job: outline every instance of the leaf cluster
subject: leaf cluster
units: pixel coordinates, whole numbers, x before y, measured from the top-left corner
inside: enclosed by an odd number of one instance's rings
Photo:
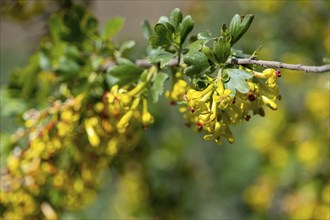
[[[249,73],[240,69],[238,65],[227,64],[228,59],[242,57],[250,57],[251,55],[244,54],[240,51],[234,49],[233,45],[239,41],[249,28],[253,20],[254,15],[241,16],[237,14],[233,17],[228,27],[223,23],[218,37],[213,37],[209,32],[201,32],[191,37],[188,44],[184,46],[184,42],[187,38],[189,33],[193,30],[194,23],[190,16],[183,18],[182,13],[179,9],[174,9],[169,18],[164,16],[160,18],[152,29],[148,22],[143,22],[143,28],[145,36],[149,39],[149,43],[152,50],[149,50],[148,60],[153,64],[159,64],[160,69],[174,69],[169,65],[174,59],[183,70],[183,73],[194,81],[202,81],[207,78],[204,76],[210,76],[215,72],[220,73],[216,76],[226,81],[226,86],[234,91],[246,92],[247,84],[245,81],[253,76]]]

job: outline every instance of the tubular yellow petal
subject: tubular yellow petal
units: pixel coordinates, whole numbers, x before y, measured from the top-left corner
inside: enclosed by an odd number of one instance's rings
[[[213,134],[206,134],[208,135],[204,135],[203,138],[205,140],[209,140],[207,141],[212,140],[213,140]]]
[[[267,78],[268,78],[275,75],[276,70],[271,68],[267,69],[266,69],[261,73]]]
[[[262,96],[262,100],[267,106],[273,110],[277,110],[277,108],[278,108],[276,103],[272,100],[265,96]]]
[[[88,138],[88,140],[92,146],[96,147],[97,146],[100,144],[100,140],[99,136],[98,136],[89,120],[85,120],[85,127]]]
[[[118,132],[121,133],[125,133],[126,129],[129,125],[129,122],[133,115],[133,111],[131,110],[127,112],[120,120],[117,125]]]

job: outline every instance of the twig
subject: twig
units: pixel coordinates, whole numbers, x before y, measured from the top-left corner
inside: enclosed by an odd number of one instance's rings
[[[281,68],[285,69],[294,70],[298,70],[308,72],[321,73],[330,71],[330,65],[314,66],[308,66],[300,64],[289,64],[276,61],[257,60],[249,58],[245,58],[239,59],[232,58],[227,61],[227,64],[242,64],[240,65],[249,64],[253,64],[265,67]],[[152,64],[146,59],[140,59],[136,61],[136,65],[137,65],[143,68],[148,68],[152,66]],[[174,59],[170,61],[169,66],[174,66],[178,65],[178,59]]]
[[[289,64],[276,61],[256,60],[248,58],[243,58],[245,59],[230,59],[226,62],[229,64],[253,64],[265,67],[270,67],[287,69],[292,70],[298,70],[307,72],[311,72],[320,73],[330,71],[330,65],[314,66],[308,66],[300,64]]]

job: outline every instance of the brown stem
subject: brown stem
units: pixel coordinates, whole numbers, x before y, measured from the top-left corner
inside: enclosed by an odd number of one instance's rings
[[[263,67],[267,67],[280,68],[291,70],[298,70],[308,72],[321,73],[330,71],[330,65],[314,66],[310,66],[299,64],[289,64],[276,61],[257,60],[249,58],[238,59],[232,58],[228,59],[226,63],[229,64],[240,64],[242,65],[247,64],[251,64],[258,65]],[[146,59],[141,59],[136,61],[136,65],[137,65],[143,68],[148,68],[152,66],[152,64]],[[174,66],[178,65],[178,59],[174,59],[170,61],[169,66]]]
[[[314,66],[310,66],[299,64],[289,64],[276,61],[256,60],[250,58],[238,59],[234,59],[232,58],[227,61],[228,64],[253,64],[265,67],[269,67],[280,68],[291,70],[298,70],[308,72],[312,72],[319,73],[326,72],[330,71],[330,65]]]

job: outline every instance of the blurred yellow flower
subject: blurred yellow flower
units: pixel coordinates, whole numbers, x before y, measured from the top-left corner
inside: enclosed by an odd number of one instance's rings
[[[312,166],[316,165],[319,161],[318,159],[320,155],[319,156],[321,146],[320,145],[317,140],[310,140],[300,143],[297,147],[297,156],[300,161],[307,166]]]

